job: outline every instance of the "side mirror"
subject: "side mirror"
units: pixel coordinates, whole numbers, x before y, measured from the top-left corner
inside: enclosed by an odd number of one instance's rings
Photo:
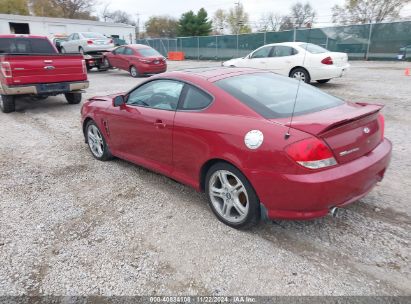
[[[123,95],[118,95],[120,96],[116,96],[113,100],[113,105],[114,107],[118,107],[124,104],[125,103],[125,99]]]

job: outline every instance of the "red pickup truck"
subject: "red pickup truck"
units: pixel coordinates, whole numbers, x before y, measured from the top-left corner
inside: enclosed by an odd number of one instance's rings
[[[29,95],[34,96],[38,99],[42,99],[60,94],[64,94],[66,99],[69,104],[78,104],[81,100],[81,94],[83,89],[88,88],[87,71],[82,54],[59,54],[57,50],[52,44],[47,37],[30,35],[0,35],[0,107],[3,112],[7,113],[15,111],[15,101],[17,95]]]

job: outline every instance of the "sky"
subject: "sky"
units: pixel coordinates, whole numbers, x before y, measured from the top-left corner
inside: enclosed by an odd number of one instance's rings
[[[235,2],[240,1],[249,15],[251,25],[255,25],[264,13],[273,12],[281,15],[288,14],[291,5],[299,1],[273,0],[117,0],[113,1],[105,0],[101,0],[102,4],[111,2],[109,6],[109,10],[122,10],[128,12],[136,20],[139,13],[140,24],[142,27],[149,17],[153,15],[167,15],[179,18],[181,14],[190,10],[197,11],[203,6],[206,10],[211,18],[215,11],[220,8],[226,10],[235,5]],[[316,26],[325,26],[331,24],[331,7],[337,4],[342,5],[345,0],[310,0],[309,2],[314,8],[317,14],[316,21]],[[411,4],[403,9],[403,16],[411,16]],[[98,8],[96,13],[100,12]]]

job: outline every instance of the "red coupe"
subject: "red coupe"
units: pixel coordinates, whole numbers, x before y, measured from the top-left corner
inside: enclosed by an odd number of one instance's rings
[[[384,175],[390,160],[392,145],[384,136],[384,119],[380,111],[383,106],[370,104],[346,102],[301,82],[296,98],[298,81],[261,70],[230,68],[209,68],[166,73],[150,78],[127,93],[89,99],[82,108],[82,119],[84,135],[93,156],[100,160],[107,160],[115,156],[164,174],[207,194],[211,208],[219,220],[234,228],[247,228],[258,222],[261,217],[272,219],[309,219],[323,216],[336,208],[347,205],[365,196]]]
[[[148,46],[139,44],[135,44],[133,45],[127,45],[118,47],[110,52],[105,53],[104,62],[106,66],[121,69],[130,72],[131,77],[138,77],[142,75],[162,73],[167,70],[167,65],[166,60],[160,53]]]

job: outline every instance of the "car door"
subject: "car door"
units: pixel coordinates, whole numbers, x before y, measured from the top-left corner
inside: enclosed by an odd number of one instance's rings
[[[124,47],[117,47],[112,53],[113,55],[108,58],[110,58],[110,62],[111,66],[118,68],[121,68],[121,56],[124,51]]]
[[[79,36],[78,33],[73,33],[71,37],[71,39],[68,44],[68,49],[67,47],[66,51],[71,53],[80,51],[78,49]]]
[[[136,57],[135,53],[133,49],[129,47],[125,47],[122,58],[122,69],[126,70],[128,71],[130,66],[131,66],[132,59]]]
[[[298,66],[302,64],[298,51],[294,48],[289,46],[279,45],[274,46],[266,63],[267,68],[277,73],[287,76],[293,67]]]
[[[272,50],[272,46],[265,46],[263,47],[258,49],[252,53],[242,60],[240,64],[236,65],[239,67],[246,67],[262,69],[266,69],[267,59],[268,59],[270,55]]]
[[[126,103],[119,107],[112,107],[111,112],[107,119],[107,124],[110,136],[110,141],[112,148],[116,155],[131,161],[164,173],[170,173],[172,169],[172,136],[175,113],[183,86],[182,82],[164,79],[158,79],[143,84],[126,95]]]

